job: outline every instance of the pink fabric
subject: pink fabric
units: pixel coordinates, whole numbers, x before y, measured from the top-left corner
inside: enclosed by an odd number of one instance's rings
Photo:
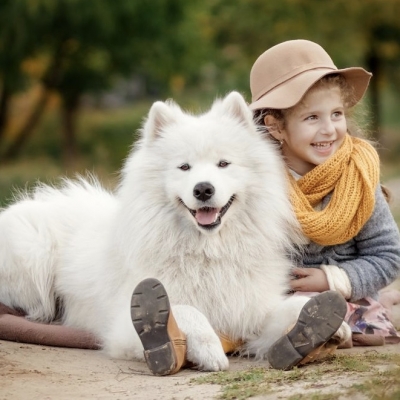
[[[353,333],[359,333],[370,334],[387,337],[397,337],[399,336],[393,324],[388,318],[387,311],[379,302],[371,298],[367,297],[358,301],[355,303],[347,303],[347,313],[345,319],[351,328]]]

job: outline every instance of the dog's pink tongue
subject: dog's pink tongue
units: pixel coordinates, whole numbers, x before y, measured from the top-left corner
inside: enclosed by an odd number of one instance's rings
[[[204,210],[201,209],[197,210],[196,215],[196,219],[199,224],[204,225],[208,225],[213,223],[216,219],[217,214],[220,210],[213,208],[212,209]]]

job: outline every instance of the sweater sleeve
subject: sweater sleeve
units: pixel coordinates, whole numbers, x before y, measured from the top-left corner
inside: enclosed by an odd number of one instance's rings
[[[379,186],[376,192],[376,202],[373,214],[356,237],[354,237],[357,254],[353,259],[339,262],[333,260],[329,263],[337,266],[345,271],[349,278],[351,285],[351,296],[350,301],[355,301],[368,296],[375,297],[378,291],[391,283],[399,276],[400,270],[400,239],[399,230],[395,222],[388,205]]]
[[[340,268],[335,265],[323,265],[322,263],[321,268],[325,273],[328,283],[330,289],[338,292],[346,299],[350,299],[352,291],[351,288],[351,284],[346,272],[341,268]]]

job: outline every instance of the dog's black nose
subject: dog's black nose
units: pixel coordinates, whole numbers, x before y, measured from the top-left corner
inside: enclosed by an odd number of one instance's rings
[[[215,192],[215,188],[214,187],[211,183],[207,182],[201,182],[197,184],[196,185],[193,190],[193,194],[195,198],[204,202],[208,200],[213,196]]]

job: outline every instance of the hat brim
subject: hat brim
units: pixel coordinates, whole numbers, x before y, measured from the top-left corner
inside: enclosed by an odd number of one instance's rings
[[[303,97],[310,87],[320,79],[326,75],[339,74],[344,76],[346,80],[354,89],[354,96],[349,106],[353,106],[361,100],[365,93],[370,81],[372,74],[359,67],[354,67],[343,69],[331,69],[327,72],[327,68],[315,69],[306,71],[289,79],[251,103],[249,107],[253,110],[268,108],[275,109],[286,109],[295,106]]]

